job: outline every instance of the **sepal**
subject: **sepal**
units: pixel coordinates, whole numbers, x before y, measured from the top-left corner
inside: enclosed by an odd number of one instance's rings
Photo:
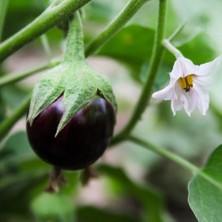
[[[83,62],[69,63],[63,63],[49,71],[45,73],[37,84],[34,89],[29,112],[28,116],[28,120],[32,126],[34,120],[37,116],[60,96],[63,95],[64,110],[65,111],[59,123],[55,137],[65,127],[76,113],[85,106],[93,99],[97,97],[103,98],[109,102],[113,107],[116,112],[117,108],[116,101],[113,94],[111,86],[107,80],[102,76],[91,68],[87,63],[82,61]]]

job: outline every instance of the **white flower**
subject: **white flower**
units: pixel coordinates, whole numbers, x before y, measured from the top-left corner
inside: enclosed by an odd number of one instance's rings
[[[153,98],[161,100],[171,100],[171,108],[174,115],[176,114],[176,112],[183,108],[185,109],[186,113],[190,116],[191,112],[197,107],[201,114],[205,115],[209,107],[209,95],[208,88],[210,80],[210,76],[216,66],[218,58],[211,62],[199,65],[194,65],[191,60],[184,57],[179,57],[174,64],[173,68],[170,74],[170,81],[168,86],[152,95]]]

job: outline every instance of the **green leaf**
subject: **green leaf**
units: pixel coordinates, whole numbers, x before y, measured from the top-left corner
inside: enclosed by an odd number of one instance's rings
[[[74,204],[72,200],[70,199],[65,195],[58,193],[51,194],[47,193],[42,193],[34,199],[31,205],[31,208],[34,214],[37,218],[48,219],[48,220],[53,219],[60,218],[64,220],[69,218],[74,216]],[[69,220],[67,221],[73,221],[73,219]]]
[[[2,87],[1,91],[2,95],[2,99],[6,105],[11,106],[9,107],[13,109],[17,108],[18,104],[21,103],[30,91],[30,90],[27,89],[23,87],[21,87],[17,85],[7,85],[9,86]]]
[[[6,113],[5,105],[2,99],[2,96],[0,91],[0,123],[3,119],[4,120]]]
[[[34,189],[46,179],[46,173],[42,173],[30,172],[28,173],[24,172],[20,172],[15,169],[11,169],[10,173],[13,175],[7,175],[1,176],[0,185],[0,221],[7,221],[6,218],[11,218],[12,214],[17,216],[17,217],[26,215],[27,217],[30,213],[29,206],[30,198],[30,194],[33,190]]]
[[[157,77],[155,81],[153,86],[154,90],[158,90],[159,89],[163,86],[169,81],[169,77],[168,73],[171,71],[171,67],[165,63],[159,68],[159,71],[157,75]],[[141,70],[140,78],[140,82],[145,83],[145,79],[146,80],[149,68],[149,63],[144,63]]]
[[[124,62],[135,64],[142,64],[142,63],[150,58],[152,50],[154,38],[154,30],[144,27],[137,25],[131,25],[124,28],[107,43],[99,52],[100,55],[104,55],[109,56]]]
[[[34,20],[47,6],[48,5],[48,1],[44,0],[34,0],[32,1],[28,0],[24,0],[22,1],[9,1],[7,13],[5,21],[6,21],[6,25],[4,27],[4,38],[6,38],[12,35],[16,32],[18,31],[30,22]]]
[[[31,148],[29,143],[28,140],[26,132],[22,131],[18,132],[17,132],[9,137],[3,146],[0,151],[1,155],[0,156],[0,168],[7,167],[7,166],[11,167],[23,162],[26,160],[33,159],[33,158],[35,155]]]
[[[100,23],[108,22],[123,8],[127,1],[128,0],[124,0],[115,2],[110,1],[108,5],[104,0],[95,0],[88,4],[84,7],[85,13],[86,11],[85,15],[89,23],[90,22],[94,22],[94,24],[93,29],[95,26],[95,22]]]
[[[137,25],[130,25],[124,28],[117,34],[103,47],[101,49],[98,53],[99,55],[103,55],[111,57],[123,63],[129,68],[131,77],[136,81],[141,83],[141,67],[150,60],[150,56],[151,56],[154,38],[154,30],[149,28]]]
[[[189,202],[190,206],[193,211],[199,222],[217,222],[221,221],[222,215],[222,175],[221,171],[222,167],[222,144],[213,152],[208,162],[202,171],[193,177],[193,178],[189,184]]]
[[[189,58],[191,60],[196,64],[199,65],[199,64],[207,62],[215,58],[215,54],[216,54],[212,47],[211,47],[209,43],[209,39],[207,38],[206,37],[205,33],[201,33],[198,35],[191,41],[184,45],[180,47],[179,48],[185,57]]]

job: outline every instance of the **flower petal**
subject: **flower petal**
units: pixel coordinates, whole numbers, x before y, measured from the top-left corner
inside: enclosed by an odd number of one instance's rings
[[[187,114],[190,116],[193,111],[197,105],[198,101],[198,97],[195,92],[195,91],[191,89],[189,92],[184,92],[184,96],[186,99],[186,103],[184,104],[184,108]]]
[[[158,91],[154,93],[153,93],[152,97],[159,100],[170,100],[175,98],[174,85],[175,84],[171,83],[163,89]]]
[[[174,116],[175,116],[177,111],[181,110],[183,107],[183,106],[182,102],[178,99],[174,100],[172,100],[171,103],[171,109],[172,111]]]
[[[185,99],[183,95],[183,91],[182,89],[178,83],[176,83],[175,88],[175,94],[177,95],[175,99],[171,101],[171,109],[174,115],[175,115],[177,111],[181,110],[181,109],[185,106],[183,105],[187,103],[186,98]]]
[[[177,99],[173,100],[172,100],[171,104],[171,108],[174,115],[178,111],[182,108],[184,108],[189,117],[197,105],[198,101],[198,97],[195,92],[191,89],[189,92],[185,92],[180,86],[178,83],[177,83],[175,87],[175,91],[177,95]]]
[[[200,111],[202,115],[206,115],[207,109],[208,111],[210,99],[208,91],[202,89],[202,88],[197,85],[195,87],[195,91],[198,97],[197,100],[197,107],[199,111]]]
[[[202,89],[203,88],[207,89],[209,87],[211,80],[211,76],[207,75],[202,75],[204,76],[195,76],[193,79],[193,84],[195,88],[195,85],[199,85]]]
[[[170,73],[170,79],[172,82],[173,80],[175,84],[177,80],[181,77],[183,77],[183,68],[182,70],[180,59],[182,57],[179,57],[174,64],[173,67],[172,71]]]
[[[209,75],[213,73],[220,62],[222,62],[222,57],[217,57],[217,58],[210,62],[206,63],[200,65],[198,71],[197,69],[196,75],[199,76]]]
[[[184,57],[179,57],[174,64],[172,71],[170,74],[170,77],[177,80],[181,77],[185,78],[184,77],[190,74],[194,74],[198,69],[198,66],[194,65],[191,60],[188,59]]]

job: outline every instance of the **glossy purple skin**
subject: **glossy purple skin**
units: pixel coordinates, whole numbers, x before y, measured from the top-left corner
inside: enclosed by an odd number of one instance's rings
[[[111,104],[102,98],[98,98],[94,99],[87,105],[75,114],[73,118],[70,121],[56,137],[54,137],[56,132],[57,127],[64,111],[62,99],[64,97],[60,97],[40,114],[36,118],[31,126],[29,122],[27,124],[27,129],[28,137],[33,149],[40,158],[51,164],[67,170],[74,170],[86,168],[97,160],[104,152],[112,136],[115,123],[115,112]]]

